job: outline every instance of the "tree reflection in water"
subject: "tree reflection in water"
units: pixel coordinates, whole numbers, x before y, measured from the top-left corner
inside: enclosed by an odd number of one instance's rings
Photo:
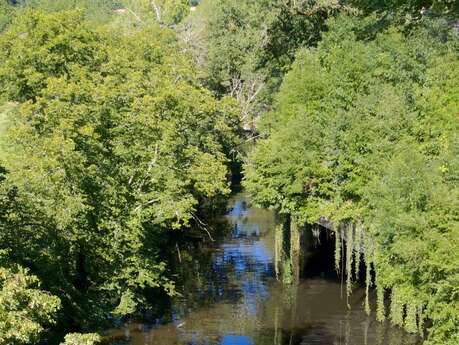
[[[275,264],[275,238],[276,218],[272,211],[250,207],[246,194],[240,193],[232,198],[226,219],[230,227],[226,235],[214,243],[188,252],[184,250],[178,278],[178,288],[182,295],[172,300],[170,308],[161,319],[148,323],[130,323],[122,329],[110,331],[106,339],[108,344],[153,345],[297,345],[303,344],[344,345],[413,345],[418,343],[418,339],[386,324],[379,324],[371,317],[367,317],[363,310],[364,291],[358,288],[349,299],[351,310],[347,308],[345,299],[341,299],[341,287],[334,269],[333,252],[334,244],[325,236],[318,241],[317,233],[313,237],[311,229],[300,229],[301,243],[298,238],[283,238],[283,260],[290,260],[295,266],[292,270],[293,277],[290,284],[284,284],[282,278],[276,279]],[[299,242],[301,250],[297,250]],[[297,256],[292,258],[291,253]]]

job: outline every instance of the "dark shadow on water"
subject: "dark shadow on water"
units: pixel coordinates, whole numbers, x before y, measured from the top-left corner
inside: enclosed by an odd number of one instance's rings
[[[302,241],[303,257],[304,257],[301,270],[301,278],[305,279],[319,277],[335,281],[339,278],[334,266],[334,250],[335,246],[334,239],[330,232],[323,228],[318,231],[318,236],[314,236],[313,228],[318,229],[318,226],[309,225],[305,228]]]

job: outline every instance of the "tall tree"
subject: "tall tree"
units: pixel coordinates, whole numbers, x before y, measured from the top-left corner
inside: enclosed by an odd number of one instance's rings
[[[237,140],[238,115],[228,100],[217,101],[197,83],[193,68],[186,57],[179,54],[180,50],[173,32],[156,26],[143,28],[126,34],[90,29],[81,11],[49,14],[26,10],[0,39],[1,53],[0,78],[4,86],[5,97],[20,104],[18,110],[11,115],[7,149],[0,164],[7,169],[1,187],[1,216],[0,246],[12,248],[8,259],[30,268],[42,281],[45,288],[61,298],[66,316],[81,329],[104,319],[107,312],[124,315],[136,312],[145,288],[161,288],[173,294],[173,284],[165,276],[166,264],[158,256],[168,230],[190,226],[197,219],[199,206],[229,192],[229,149]]]
[[[337,225],[355,224],[345,228],[350,254],[346,255],[349,292],[353,276],[352,257],[360,255],[360,248],[356,250],[352,239],[363,234],[366,264],[370,273],[373,266],[376,273],[376,286],[379,295],[377,316],[381,319],[388,317],[394,324],[405,327],[410,332],[422,331],[427,317],[431,322],[427,344],[455,344],[459,336],[457,278],[459,273],[457,260],[447,256],[459,249],[459,220],[457,155],[459,126],[457,111],[459,106],[457,68],[457,36],[444,20],[433,21],[426,19],[416,28],[406,32],[405,27],[393,26],[374,35],[368,28],[379,24],[379,17],[356,18],[341,16],[328,22],[329,31],[324,34],[317,48],[302,50],[283,83],[272,113],[263,118],[260,128],[266,137],[258,141],[245,166],[245,186],[254,196],[254,200],[262,205],[276,208],[279,212],[294,215],[302,222],[318,222],[325,217]],[[391,291],[390,311],[385,312],[384,291]]]

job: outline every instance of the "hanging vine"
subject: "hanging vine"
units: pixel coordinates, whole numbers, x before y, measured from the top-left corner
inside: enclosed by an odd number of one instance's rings
[[[293,283],[297,283],[299,281],[300,271],[300,258],[301,250],[300,252],[301,240],[301,232],[298,223],[299,220],[298,217],[292,215],[290,225],[290,255],[292,275],[292,279]]]
[[[403,327],[404,323],[404,310],[405,304],[404,306],[403,300],[398,287],[393,287],[391,292],[390,309],[390,319],[393,324]]]
[[[346,245],[346,289],[347,303],[349,308],[350,308],[349,299],[349,297],[352,292],[352,266],[354,247],[354,228],[352,225],[348,224],[346,227],[347,240]]]
[[[418,319],[418,333],[422,336],[424,337],[425,330],[424,326],[425,322],[424,305],[423,306],[422,304],[417,307]]]
[[[384,298],[385,290],[381,283],[380,282],[378,271],[376,271],[375,283],[376,289],[376,294],[377,298],[376,305],[376,319],[381,322],[385,320],[386,318],[386,312],[384,302]]]
[[[361,256],[362,246],[362,237],[363,233],[362,228],[362,226],[359,222],[355,228],[354,252],[354,257],[355,255],[354,261],[354,265],[355,279],[357,280],[359,279],[360,267]]]
[[[376,269],[377,251],[376,244],[370,237],[365,234],[362,224],[355,226],[351,223],[343,223],[335,231],[335,269],[339,272],[346,274],[346,294],[348,307],[350,308],[349,301],[349,297],[352,292],[352,287],[354,276],[358,279],[360,271],[361,254],[363,258],[365,266],[365,292],[364,309],[367,314],[371,314],[370,297],[370,288],[375,285],[376,291],[376,320],[381,321],[386,320],[386,312],[385,299],[386,287],[381,282]],[[406,287],[394,286],[386,288],[390,288],[391,295],[389,309],[389,316],[391,323],[403,327],[407,332],[423,334],[424,317],[423,313],[424,305],[412,302],[417,300],[414,295],[414,291]],[[345,253],[343,253],[343,245],[345,239],[346,244]],[[372,280],[372,270],[374,270],[375,277],[375,281]],[[342,264],[340,260],[346,260]]]
[[[291,252],[299,252],[300,250],[300,231],[298,225],[298,218],[293,216],[292,216],[291,220],[290,231],[290,244]]]
[[[275,227],[275,257],[274,262],[275,268],[276,278],[279,279],[280,271],[280,266],[282,261],[283,251],[283,229],[281,225],[279,225]]]
[[[408,332],[414,333],[418,332],[418,326],[417,322],[418,316],[418,308],[416,304],[412,303],[408,303],[407,305],[406,303],[406,313],[404,327]]]
[[[341,226],[339,226],[335,231],[335,266],[336,272],[340,273],[341,249]]]
[[[363,238],[364,244],[364,252],[363,252],[366,270],[365,275],[365,284],[366,288],[365,295],[365,300],[364,304],[365,312],[369,315],[371,311],[369,300],[369,290],[372,284],[371,274],[371,270],[374,259],[374,255],[372,242],[370,241],[368,236]]]

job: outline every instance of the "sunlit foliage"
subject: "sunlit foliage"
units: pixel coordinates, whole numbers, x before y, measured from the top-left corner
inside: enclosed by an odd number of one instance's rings
[[[94,345],[99,343],[101,339],[100,335],[94,334],[85,334],[71,333],[65,336],[65,341],[60,345]]]
[[[32,343],[39,339],[40,334],[44,331],[44,327],[54,324],[57,311],[60,307],[60,302],[58,298],[40,289],[38,277],[32,276],[26,269],[19,266],[7,267],[0,267],[0,344],[5,345],[15,345]]]
[[[66,312],[62,322],[70,321],[85,329],[107,319],[108,314],[124,315],[135,313],[144,302],[142,292],[148,288],[161,288],[173,295],[173,283],[165,276],[166,264],[160,257],[160,251],[169,230],[187,227],[196,222],[201,207],[229,193],[229,151],[237,142],[238,115],[230,100],[218,101],[196,81],[193,68],[186,56],[182,56],[174,32],[150,25],[127,33],[94,29],[85,21],[83,11],[52,13],[24,10],[7,32],[0,37],[0,80],[3,86],[3,98],[19,104],[16,110],[8,114],[7,144],[1,156],[2,176],[0,200],[0,248],[10,248],[9,260],[30,268],[43,281],[43,287],[61,299]]]
[[[370,29],[378,20],[376,16],[358,20],[345,16],[329,21],[329,32],[324,34],[318,48],[301,51],[283,84],[272,113],[263,119],[261,130],[270,135],[258,142],[245,167],[245,184],[259,204],[277,208],[282,213],[296,214],[306,222],[317,222],[323,216],[336,223],[359,224],[377,245],[367,255],[367,264],[373,264],[376,271],[378,290],[392,292],[390,312],[385,315],[380,300],[379,317],[389,317],[393,323],[412,331],[424,328],[423,320],[428,317],[434,325],[429,330],[429,341],[433,344],[456,344],[459,334],[459,296],[457,292],[458,262],[459,237],[458,140],[459,120],[456,113],[459,108],[457,34],[448,31],[447,22],[426,20],[407,34],[393,25],[373,37]],[[355,248],[355,226],[345,226],[348,247]],[[346,264],[349,290],[354,272],[349,260]],[[353,258],[348,249],[347,258]],[[371,247],[368,241],[364,248]]]

